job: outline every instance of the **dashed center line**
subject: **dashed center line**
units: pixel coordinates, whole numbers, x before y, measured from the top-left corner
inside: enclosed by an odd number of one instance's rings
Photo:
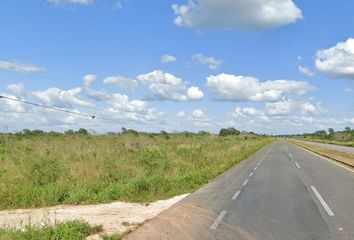
[[[243,183],[242,185],[244,186],[247,185],[247,184],[249,180],[250,179],[246,179]]]
[[[238,191],[233,195],[232,200],[234,200],[238,197],[241,192],[242,191]]]
[[[295,163],[296,167],[299,169],[300,169],[300,165],[296,162]]]
[[[334,216],[334,213],[333,212],[324,200],[320,194],[314,186],[311,186],[311,188],[318,199],[323,207],[326,211],[329,216]]]
[[[254,169],[254,171],[256,171],[258,167],[257,165]]]
[[[249,177],[252,177],[254,173],[255,172],[251,172],[249,175]]]
[[[256,165],[259,166],[261,164],[259,163]]]
[[[216,229],[221,222],[224,216],[226,215],[227,211],[223,210],[225,211],[222,211],[212,225],[211,224],[210,230],[216,230]]]

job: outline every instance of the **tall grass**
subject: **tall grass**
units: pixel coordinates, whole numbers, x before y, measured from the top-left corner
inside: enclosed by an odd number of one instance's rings
[[[42,134],[34,136],[8,135],[0,135],[0,209],[7,209],[48,206],[60,204],[77,204],[106,202],[116,200],[144,202],[157,200],[192,191],[199,187],[270,142],[270,138],[258,137],[253,135],[220,137],[212,135],[195,135],[171,134],[168,138],[164,135],[132,134],[96,136],[74,135],[59,135]]]

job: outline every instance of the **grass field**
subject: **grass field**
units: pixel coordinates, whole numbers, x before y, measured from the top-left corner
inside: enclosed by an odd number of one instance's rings
[[[85,240],[88,236],[101,233],[103,230],[101,226],[91,226],[87,223],[83,221],[69,221],[71,222],[59,223],[53,225],[49,224],[42,226],[28,226],[23,229],[0,229],[0,239],[3,240]],[[102,236],[103,240],[118,240],[122,238],[117,235],[115,236]]]
[[[322,143],[337,145],[343,146],[354,147],[354,141],[348,141],[332,140],[320,138],[312,137],[313,136],[309,136],[305,137],[294,137],[294,139],[298,139],[301,140],[317,142]]]
[[[159,199],[163,199],[187,192],[191,192],[243,159],[247,157],[271,141],[270,138],[247,135],[221,137],[213,135],[167,134],[156,135],[150,134],[132,134],[96,136],[75,134],[70,135],[39,134],[34,136],[26,135],[15,135],[1,134],[0,139],[0,209],[7,209],[49,206],[61,204],[79,204],[107,202],[117,200],[139,202],[149,202]]]

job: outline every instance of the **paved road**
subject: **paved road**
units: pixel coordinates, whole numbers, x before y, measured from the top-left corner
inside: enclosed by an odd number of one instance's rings
[[[354,240],[354,172],[350,169],[343,168],[296,146],[284,141],[276,141],[262,149],[248,159],[235,166],[186,198],[144,225],[128,236],[127,239],[144,239],[149,240],[164,239],[206,239],[235,240],[240,239],[251,240],[255,239],[268,240],[320,240],[333,239]]]
[[[320,143],[316,142],[306,141],[294,139],[291,140],[293,140],[301,142],[306,143],[313,145],[330,149],[341,152],[349,153],[350,154],[354,154],[354,147],[343,146],[330,144]]]

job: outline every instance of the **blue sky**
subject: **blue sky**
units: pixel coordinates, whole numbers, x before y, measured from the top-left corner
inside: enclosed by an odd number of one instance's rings
[[[36,108],[9,100],[0,99],[0,123],[2,130],[15,131],[24,128],[29,128],[60,131],[84,127],[98,132],[119,131],[122,126],[148,131],[193,131],[206,130],[215,132],[222,127],[232,126],[242,130],[276,134],[308,132],[331,127],[342,130],[346,125],[354,128],[354,2],[349,0],[335,1],[275,0],[196,0],[148,1],[128,0],[39,0],[33,1],[7,0],[1,2],[0,27],[0,93],[4,96],[98,116],[93,119]]]

